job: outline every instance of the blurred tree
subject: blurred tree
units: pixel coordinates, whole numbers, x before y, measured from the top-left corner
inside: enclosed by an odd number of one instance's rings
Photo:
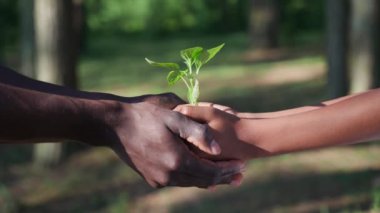
[[[380,1],[376,1],[375,4],[376,12],[374,32],[374,39],[375,37],[374,46],[374,51],[375,61],[374,70],[373,81],[374,87],[380,87]]]
[[[87,14],[85,9],[84,0],[73,0],[73,9],[72,16],[74,36],[73,38],[75,42],[74,47],[77,51],[77,55],[76,53],[75,56],[78,56],[83,49],[84,49],[86,45],[87,29],[87,24],[86,20],[87,18]]]
[[[245,31],[247,28],[247,5],[248,0],[185,0],[117,0],[110,1],[104,0],[86,0],[85,3],[88,13],[88,21],[89,29],[93,32],[107,34],[135,34],[148,33],[149,35],[158,36],[180,33],[204,33],[226,32]]]
[[[307,44],[308,45],[312,42],[318,42],[322,41],[325,32],[325,26],[326,22],[322,20],[324,20],[326,8],[325,4],[328,2],[320,0],[319,1],[297,0],[281,0],[280,3],[280,18],[281,16],[280,31],[281,43],[292,46],[297,45]]]
[[[1,31],[0,36],[0,62],[3,63],[5,62],[6,56],[10,49],[14,47],[18,39],[18,26],[19,28],[18,11],[17,7],[18,3],[18,0],[8,1],[10,0],[0,0],[0,27]]]
[[[279,23],[279,4],[278,0],[251,0],[250,25],[250,30],[251,42],[255,47],[265,49],[278,47]]]
[[[186,1],[188,0],[156,0],[150,2],[149,12],[146,23],[146,31],[151,35],[156,36],[160,36],[177,33],[186,32],[194,32],[198,30],[203,30],[208,31],[210,26],[210,22],[214,19],[208,19],[209,17],[207,6],[204,1],[200,0]]]
[[[359,1],[351,0],[352,15],[350,29],[350,47],[351,45],[350,54],[350,93],[355,93],[367,90],[374,86],[374,80],[373,78],[376,59],[375,54],[375,39],[376,41],[375,33],[377,13],[375,5],[376,5],[377,0],[367,0]]]
[[[350,47],[351,45],[350,54],[350,93],[354,93],[364,91],[371,88],[376,84],[373,77],[375,74],[375,67],[376,59],[375,50],[376,40],[380,39],[376,36],[377,10],[376,8],[377,0],[363,0],[359,1],[355,0],[351,0],[352,15],[350,27]]]
[[[35,13],[36,51],[36,75],[39,80],[74,87],[77,85],[76,76],[76,58],[77,51],[74,46],[76,43],[74,39],[73,22],[72,12],[73,10],[73,5],[72,1],[66,0],[35,0]],[[37,166],[49,166],[58,162],[62,154],[62,148],[61,144],[52,144],[49,143],[36,145],[34,159]]]
[[[220,11],[220,16],[217,20],[215,25],[219,27],[218,31],[227,32],[232,32],[244,30],[248,27],[246,25],[248,17],[247,14],[247,9],[245,9],[249,6],[248,1],[244,0],[219,0],[214,7],[215,8]],[[208,9],[211,10],[211,8]]]
[[[330,98],[334,98],[346,95],[348,91],[348,83],[347,68],[348,70],[347,61],[348,42],[348,38],[349,10],[348,12],[349,2],[346,0],[326,0],[326,6],[327,14],[326,12],[327,30],[327,51],[328,73],[328,90]]]
[[[34,17],[33,13],[34,9],[34,0],[20,0],[21,32],[21,73],[27,76],[31,77],[35,76],[34,53],[35,49],[34,32]]]

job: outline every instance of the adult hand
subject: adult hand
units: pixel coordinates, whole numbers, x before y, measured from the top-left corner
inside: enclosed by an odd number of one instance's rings
[[[205,188],[215,185],[222,184],[232,184],[236,185],[240,183],[242,177],[240,173],[243,168],[243,163],[239,161],[225,161],[215,162],[200,158],[190,151],[186,143],[190,143],[209,155],[218,155],[220,152],[220,148],[213,140],[206,125],[200,124],[191,120],[177,112],[172,111],[158,106],[159,105],[171,106],[167,102],[157,101],[157,105],[145,102],[139,102],[130,104],[112,101],[112,107],[107,107],[105,116],[106,124],[108,131],[100,137],[98,143],[101,144],[107,143],[119,156],[123,160],[142,176],[152,187],[177,186],[194,186]],[[161,99],[156,96],[145,100]]]

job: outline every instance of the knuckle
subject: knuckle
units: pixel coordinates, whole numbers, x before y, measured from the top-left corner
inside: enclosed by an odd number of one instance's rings
[[[173,125],[178,125],[182,120],[183,119],[181,113],[173,111],[170,111],[165,118],[168,120],[166,121]]]
[[[157,96],[153,95],[148,95],[144,97],[144,101],[149,102],[147,103],[158,104],[159,100],[159,98]]]
[[[198,124],[196,129],[195,130],[195,134],[201,139],[207,139],[208,132],[209,130],[208,131],[208,126],[205,124]]]
[[[181,113],[177,112],[172,112],[171,118],[173,122],[180,123],[178,122],[183,122],[184,118],[184,117]]]

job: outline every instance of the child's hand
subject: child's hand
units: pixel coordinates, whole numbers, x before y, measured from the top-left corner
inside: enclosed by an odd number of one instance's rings
[[[197,153],[207,158],[216,160],[235,159],[246,160],[253,157],[262,155],[261,150],[254,146],[243,141],[241,136],[239,132],[244,124],[243,120],[233,114],[229,112],[222,111],[213,107],[201,106],[181,105],[173,109],[199,122],[208,124],[213,134],[216,141],[220,146],[222,150],[221,154],[217,156],[211,156],[204,153]]]

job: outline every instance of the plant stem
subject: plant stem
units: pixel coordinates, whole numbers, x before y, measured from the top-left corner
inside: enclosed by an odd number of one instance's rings
[[[185,63],[187,66],[190,73],[191,75],[192,73],[192,66],[191,61],[187,60]]]
[[[181,78],[187,87],[189,91],[191,88],[189,84],[188,84],[185,78],[181,77]]]

